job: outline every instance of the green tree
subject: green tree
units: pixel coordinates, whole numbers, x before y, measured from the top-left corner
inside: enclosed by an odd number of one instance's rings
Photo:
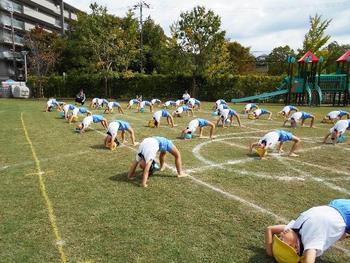
[[[323,50],[325,58],[323,65],[323,69],[325,73],[335,73],[337,68],[337,65],[336,60],[341,56],[348,50],[350,50],[350,46],[349,44],[345,45],[340,45],[335,41],[327,45],[327,47]]]
[[[194,77],[194,82],[192,92],[193,97],[197,94],[197,86],[195,80],[195,76],[206,75],[212,75],[224,72],[227,68],[227,63],[225,63],[228,54],[225,45],[225,31],[220,31],[221,24],[221,20],[219,16],[214,14],[213,10],[206,11],[205,7],[201,6],[197,6],[188,12],[182,12],[180,15],[180,19],[171,26],[172,36],[177,40],[179,45],[183,51],[189,54],[192,62],[191,73]]]
[[[157,72],[161,71],[160,65],[166,51],[167,38],[164,31],[160,25],[155,24],[154,20],[149,17],[144,21],[143,27],[143,33],[144,55],[144,69],[146,73],[150,73]]]
[[[227,46],[229,54],[229,69],[230,73],[237,74],[243,74],[247,73],[252,72],[255,70],[255,58],[250,52],[250,47],[245,47],[243,46],[239,43],[235,41],[236,42],[227,42]]]
[[[310,27],[309,31],[305,35],[303,43],[303,48],[299,51],[299,55],[303,55],[305,53],[309,50],[313,52],[317,55],[319,55],[318,53],[322,48],[328,42],[331,37],[330,35],[326,35],[325,32],[332,20],[331,19],[327,20],[322,20],[322,16],[317,14],[313,17],[309,16]]]
[[[35,75],[39,77],[39,94],[37,94],[38,98],[43,96],[42,82],[43,78],[52,72],[55,66],[58,62],[60,58],[62,46],[62,42],[60,37],[56,34],[45,31],[42,27],[37,26],[34,28],[25,35],[25,44],[26,48],[30,51],[28,55],[29,65],[29,73]]]
[[[138,44],[137,21],[133,16],[133,13],[129,11],[124,19],[108,14],[106,7],[94,3],[90,5],[91,14],[82,13],[78,16],[78,20],[72,24],[72,34],[69,35],[69,41],[73,41],[68,46],[71,48],[70,53],[76,52],[78,56],[73,63],[79,65],[85,65],[88,71],[97,72],[103,75],[105,82],[105,97],[111,93],[108,89],[108,77],[115,71],[122,72],[128,70],[131,63],[135,60],[138,53]]]
[[[186,52],[184,52],[177,42],[177,38],[172,37],[167,40],[165,49],[162,50],[160,58],[158,62],[159,68],[158,72],[163,74],[182,75],[191,75],[193,71],[193,66],[191,56]]]
[[[282,46],[274,48],[270,54],[269,54],[267,59],[268,61],[268,74],[273,75],[281,75],[286,73],[288,67],[287,60],[288,55],[295,56],[295,53],[293,49],[291,49],[287,44],[286,46]]]

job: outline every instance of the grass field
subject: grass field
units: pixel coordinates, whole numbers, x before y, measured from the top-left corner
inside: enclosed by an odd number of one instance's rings
[[[350,198],[349,140],[335,146],[321,144],[322,138],[332,125],[319,122],[326,113],[334,109],[330,107],[311,108],[305,107],[301,109],[315,114],[317,118],[314,130],[307,127],[294,129],[286,128],[302,139],[299,158],[290,158],[273,154],[261,161],[248,154],[248,144],[256,140],[270,130],[281,128],[282,119],[275,115],[283,105],[263,105],[274,113],[273,120],[249,120],[242,116],[245,128],[233,127],[225,129],[220,127],[216,130],[217,140],[195,138],[184,141],[179,139],[180,133],[192,117],[175,118],[177,126],[173,129],[166,127],[164,118],[159,129],[147,128],[146,124],[151,117],[151,113],[137,113],[133,110],[126,111],[126,115],[114,114],[105,115],[108,120],[121,119],[130,122],[136,133],[137,142],[151,135],[159,135],[171,139],[181,152],[184,170],[189,176],[179,179],[174,172],[174,161],[171,155],[167,157],[168,169],[151,177],[148,188],[139,188],[140,172],[136,181],[127,181],[126,176],[129,165],[134,158],[137,147],[123,146],[114,151],[103,148],[104,131],[101,125],[92,124],[93,129],[81,135],[73,131],[75,126],[58,117],[58,112],[44,113],[45,101],[18,100],[0,99],[0,117],[2,121],[0,132],[0,262],[268,262],[273,262],[264,252],[264,231],[266,226],[296,218],[301,212],[313,206],[326,204],[333,198]],[[342,241],[323,255],[317,262],[350,262],[350,241]],[[203,109],[194,115],[214,121],[215,117],[210,114],[212,104],[204,103]],[[241,111],[244,105],[231,105],[234,109]],[[285,148],[287,152],[291,143],[287,143]],[[95,111],[102,114],[102,110]]]

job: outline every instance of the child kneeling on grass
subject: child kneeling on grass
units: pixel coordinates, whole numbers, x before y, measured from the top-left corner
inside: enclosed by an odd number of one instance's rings
[[[105,138],[104,142],[105,146],[111,150],[113,150],[120,144],[117,138],[118,131],[122,131],[121,132],[122,143],[126,143],[125,136],[125,131],[128,131],[129,134],[133,145],[136,146],[139,142],[135,142],[135,138],[134,131],[128,122],[120,121],[121,120],[116,120],[109,123],[107,131],[107,135]]]
[[[124,112],[120,104],[121,103],[115,102],[110,102],[107,104],[107,108],[104,110],[104,114],[112,113],[113,112],[113,108],[117,108],[119,113],[124,114]]]
[[[82,122],[77,126],[77,130],[78,129],[80,133],[83,133],[86,129],[92,123],[99,123],[99,121],[106,130],[107,130],[108,126],[108,122],[107,121],[103,116],[99,115],[92,115],[84,118]]]
[[[311,119],[310,126],[310,128],[313,128],[314,121],[315,119],[314,115],[311,114],[306,112],[300,111],[302,112],[296,112],[291,115],[291,117],[284,121],[283,126],[286,126],[286,124],[289,120],[292,128],[296,128],[298,122],[301,120],[301,126],[304,126],[304,123],[306,119]]]
[[[164,110],[159,110],[153,114],[153,118],[155,127],[158,128],[160,124],[161,117],[163,117],[167,119],[167,122],[169,126],[174,127],[174,122],[173,118],[168,111]]]
[[[173,143],[169,140],[163,137],[150,137],[144,139],[141,143],[139,147],[138,151],[136,155],[136,159],[132,163],[128,172],[128,179],[133,180],[135,176],[135,171],[138,165],[143,171],[143,176],[142,180],[141,187],[147,187],[147,182],[149,175],[152,175],[156,166],[158,165],[155,160],[158,150],[160,153],[159,157],[160,165],[160,171],[163,171],[165,168],[165,157],[167,152],[174,156],[175,160],[175,164],[177,172],[177,176],[180,177],[184,176],[182,169],[182,164],[181,155],[179,151]]]
[[[84,107],[75,107],[72,112],[72,113],[68,118],[69,123],[70,123],[74,120],[72,119],[77,119],[78,117],[78,113],[85,114],[88,116],[92,115],[90,111],[89,111]]]
[[[293,144],[288,156],[293,157],[299,156],[295,153],[295,152],[300,142],[300,139],[292,134],[292,133],[282,130],[277,130],[268,133],[261,138],[257,143],[252,143],[250,146],[250,154],[254,148],[258,149],[262,149],[264,153],[260,155],[260,159],[262,159],[266,153],[267,149],[274,149],[279,142],[278,148],[278,152],[281,153],[283,152],[282,148],[283,144],[287,141],[293,141]]]
[[[253,103],[249,103],[245,105],[243,112],[246,114],[247,114],[252,111],[254,110],[252,109],[257,109],[259,108],[257,104]]]
[[[268,117],[268,120],[271,120],[272,112],[269,111],[265,109],[257,109],[253,111],[252,115],[254,119],[258,119],[261,117],[259,116],[266,115],[267,113]]]
[[[172,113],[172,116],[175,117],[181,117],[181,114],[184,112],[188,113],[187,114],[188,117],[189,115],[190,114],[193,118],[193,109],[185,105],[183,106],[181,106],[177,108],[177,110]]]
[[[202,138],[203,128],[207,126],[211,127],[210,128],[210,138],[213,139],[215,138],[214,133],[215,128],[215,124],[207,120],[199,118],[192,120],[188,125],[186,129],[183,130],[181,136],[183,139],[187,139],[192,138],[193,135],[198,127],[199,127],[199,138]],[[190,135],[189,137],[187,136]]]
[[[346,120],[340,120],[330,129],[328,134],[325,137],[323,143],[327,143],[326,142],[329,136],[331,136],[332,143],[335,145],[338,141],[339,137],[344,136],[344,132],[345,134],[346,130],[350,130],[350,119]]]
[[[225,124],[226,125],[228,121],[230,126],[233,124],[233,117],[235,117],[236,118],[239,125],[241,128],[241,123],[239,114],[234,110],[230,109],[224,109],[222,110],[218,110],[218,114],[220,115],[217,121],[217,127],[221,121],[222,123],[222,127],[225,128]]]
[[[327,114],[323,119],[321,122],[323,123],[332,122],[336,122],[337,120],[341,120],[343,116],[346,116],[346,119],[350,119],[350,113],[345,111],[339,110],[335,110],[337,111],[332,111]]]
[[[295,220],[290,221],[287,225],[275,225],[267,227],[265,234],[265,244],[266,252],[269,256],[273,256],[278,263],[296,263],[300,262],[311,263],[315,262],[316,258],[320,256],[329,248],[339,240],[349,236],[350,230],[350,199],[337,199],[332,201],[327,205],[314,207],[304,212]]]
[[[290,105],[285,106],[280,112],[277,113],[281,115],[285,118],[286,119],[287,119],[292,111],[297,112],[299,111],[297,107]]]

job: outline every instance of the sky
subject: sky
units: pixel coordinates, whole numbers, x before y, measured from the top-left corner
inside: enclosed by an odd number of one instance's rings
[[[332,22],[326,31],[331,37],[330,41],[336,41],[340,44],[350,44],[350,0],[239,0],[203,0],[199,1],[183,0],[145,0],[146,3],[150,5],[150,9],[144,9],[143,12],[144,17],[150,16],[156,23],[160,25],[168,36],[170,36],[170,25],[179,19],[180,13],[192,10],[195,6],[200,5],[212,10],[221,17],[221,29],[226,31],[226,37],[231,41],[236,41],[247,47],[251,47],[251,52],[255,55],[268,54],[275,47],[288,45],[295,50],[302,47],[302,43],[305,35],[309,29],[309,17],[313,16],[317,13],[321,15],[323,19],[332,19]],[[140,1],[140,0],[66,0],[64,1],[83,11],[89,12],[89,3],[94,2],[107,7],[109,13],[122,17],[126,14],[127,10]],[[136,16],[140,15],[137,11]]]

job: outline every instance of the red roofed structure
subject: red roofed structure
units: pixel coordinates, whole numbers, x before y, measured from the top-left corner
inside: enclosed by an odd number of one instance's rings
[[[349,57],[350,57],[350,50],[349,50],[339,58],[338,57],[337,62],[347,62]]]
[[[309,51],[303,55],[303,57],[298,60],[298,63],[305,63],[307,58],[311,56],[311,60],[307,62],[311,63],[310,62],[312,63],[319,62],[319,59],[310,51]]]

